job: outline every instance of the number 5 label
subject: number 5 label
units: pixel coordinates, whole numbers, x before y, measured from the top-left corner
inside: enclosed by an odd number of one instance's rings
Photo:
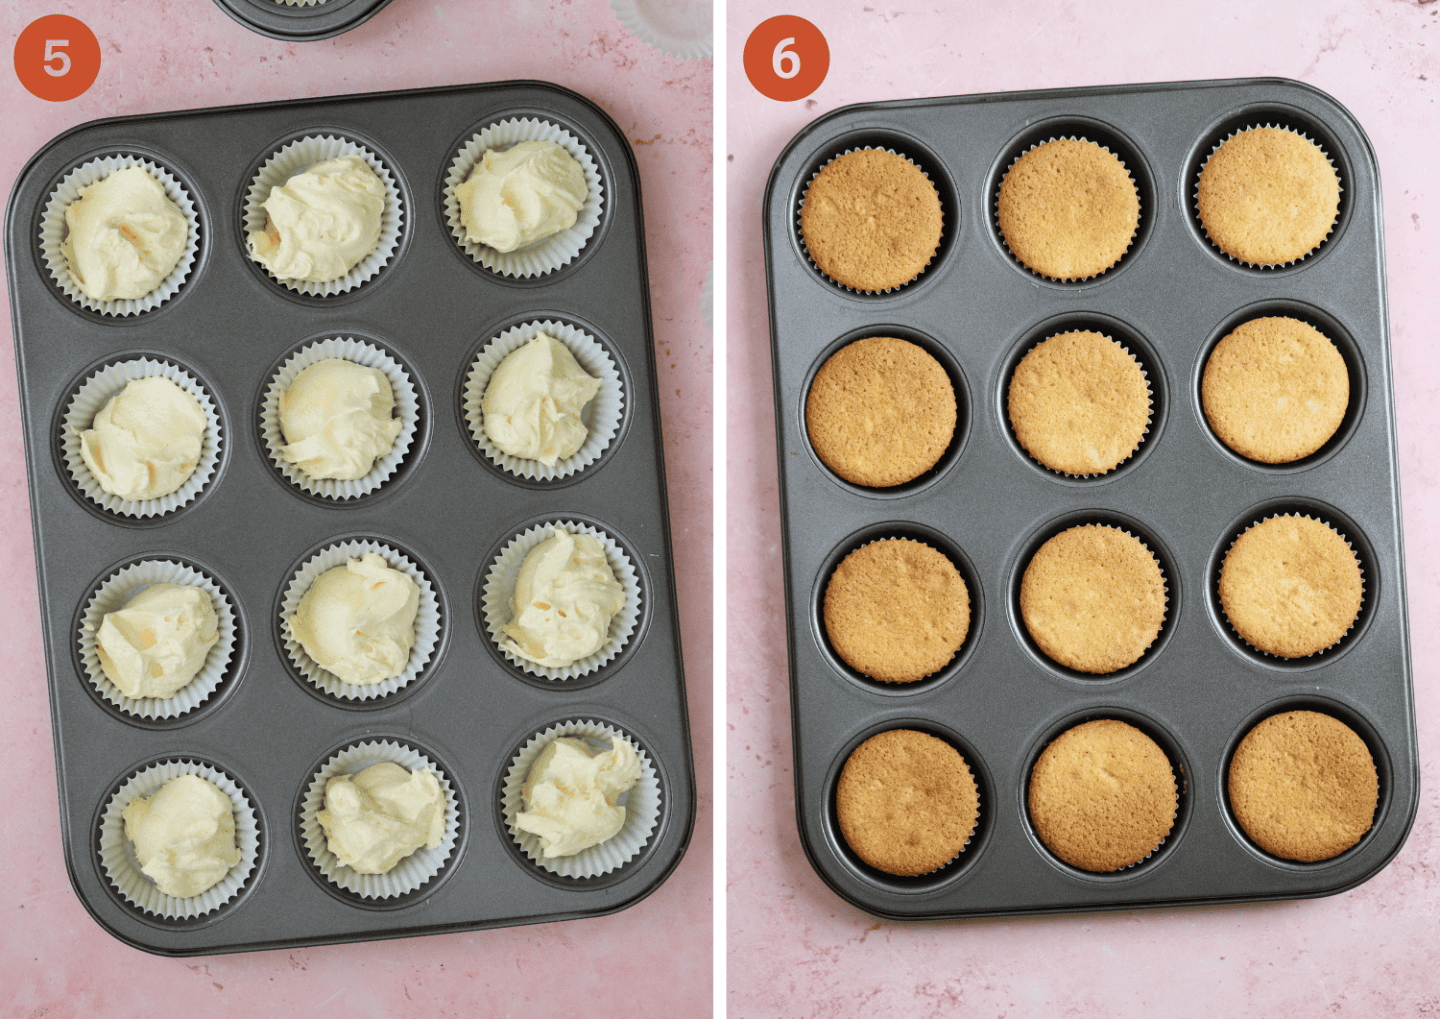
[[[17,38],[14,51],[14,68],[19,81],[35,97],[53,102],[64,102],[84,94],[95,81],[101,65],[100,46],[95,36],[84,23],[73,17],[57,14],[40,18],[26,27]]]
[[[818,28],[806,19],[796,16],[784,15],[771,18],[763,22],[752,31],[744,47],[743,62],[747,77],[756,89],[769,98],[781,101],[795,101],[807,97],[819,87],[828,72],[830,56],[827,42]]]

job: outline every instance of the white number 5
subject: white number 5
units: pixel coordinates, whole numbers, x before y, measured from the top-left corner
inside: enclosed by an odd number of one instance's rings
[[[46,74],[57,77],[65,76],[71,68],[71,60],[68,54],[56,48],[59,47],[66,47],[70,44],[68,39],[61,39],[57,40],[45,40],[44,62]],[[58,68],[50,65],[55,61],[59,61]]]
[[[795,44],[794,36],[780,40],[772,54],[772,69],[777,76],[783,79],[792,79],[799,73],[801,64],[799,55],[792,50],[787,50],[786,47]]]

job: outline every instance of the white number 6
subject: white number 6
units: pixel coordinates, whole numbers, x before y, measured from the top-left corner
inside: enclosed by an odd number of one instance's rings
[[[801,64],[798,54],[791,50],[787,50],[786,47],[795,44],[795,39],[791,37],[780,40],[773,52],[772,59],[772,67],[776,75],[783,79],[792,79],[799,73]]]
[[[67,74],[71,68],[71,60],[68,54],[57,49],[57,47],[68,47],[70,40],[60,39],[58,40],[46,40],[44,57],[43,61],[46,73],[51,76],[61,77]],[[58,68],[51,66],[51,62],[59,60],[60,64]]]

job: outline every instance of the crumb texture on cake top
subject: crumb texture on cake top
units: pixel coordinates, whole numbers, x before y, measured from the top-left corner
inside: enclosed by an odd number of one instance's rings
[[[1040,145],[1021,155],[1009,169],[1000,185],[997,211],[1000,230],[1009,249],[1022,264],[1041,275],[1060,280],[1078,280],[1097,275],[1114,266],[1127,251],[1139,226],[1140,210],[1139,191],[1121,159],[1095,143],[1078,139],[1056,139]]]
[[[1133,356],[1113,339],[1092,331],[1073,331],[1050,337],[1028,352],[1016,368],[1007,391],[1007,415],[1019,443],[1033,457],[1048,468],[1072,475],[1104,474],[1134,454],[1147,430],[1152,406],[1145,372]]]
[[[889,487],[912,481],[934,467],[951,443],[957,422],[958,410],[953,386],[942,365],[919,345],[894,337],[871,337],[848,344],[829,358],[816,374],[806,401],[806,428],[814,449],[822,461],[845,480],[870,487]]]
[[[838,156],[819,171],[805,193],[800,219],[802,236],[811,258],[822,272],[844,286],[863,291],[882,291],[900,286],[920,276],[939,248],[943,226],[943,211],[937,190],[923,172],[905,157],[880,149],[863,149]]]
[[[1113,526],[1089,524],[1069,528],[1045,542],[1032,558],[1022,578],[1020,599],[1023,622],[1041,650],[1057,663],[1082,672],[1098,674],[1113,672],[1136,662],[1158,636],[1165,617],[1167,601],[1165,577],[1155,556],[1139,539]]]
[[[1327,714],[1299,709],[1270,716],[1251,729],[1236,749],[1228,773],[1228,792],[1236,820],[1248,836],[1265,851],[1284,858],[1308,863],[1329,859],[1354,846],[1372,826],[1380,789],[1373,757],[1362,739],[1348,726]]]
[[[1246,130],[1224,141],[1202,168],[1197,190],[1197,208],[1203,226],[1211,241],[1227,254],[1248,265],[1283,265],[1311,253],[1327,238],[1338,216],[1341,188],[1337,172],[1319,146],[1294,131],[1270,126]]]
[[[868,677],[891,683],[914,682],[949,664],[967,636],[971,616],[968,589],[958,570],[944,554],[920,542],[907,539],[887,539],[871,543],[847,555],[832,574],[825,591],[823,613],[826,632],[835,650],[846,663]]]
[[[1116,719],[1098,719],[1068,729],[1047,746],[1032,769],[1027,802],[1036,833],[1050,850],[1070,865],[1094,872],[1108,872],[1138,863],[1155,850],[1172,829],[1179,804],[1173,769],[1164,751],[1150,737],[1132,725]]]
[[[962,755],[946,741],[919,731],[899,729],[876,734],[856,748],[843,767],[836,793],[837,820],[847,843],[867,864],[892,875],[913,876],[929,873],[949,863],[963,851],[975,829],[979,812],[979,796],[974,778]]]
[[[1222,564],[1218,588],[1223,610],[1237,633],[1253,647],[1281,658],[1307,657],[1336,644],[1356,621],[1363,601],[1363,577],[1358,558],[1344,538],[1330,526],[1306,516],[1284,515],[1269,518],[1249,528],[1234,541]]]

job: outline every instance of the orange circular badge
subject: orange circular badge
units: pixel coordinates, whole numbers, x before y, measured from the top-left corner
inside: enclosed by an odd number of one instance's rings
[[[101,51],[96,37],[82,21],[68,15],[52,14],[38,19],[27,26],[19,35],[14,48],[14,66],[19,81],[33,96],[53,102],[64,102],[82,95],[95,81],[101,65]]]
[[[747,78],[758,91],[769,98],[780,101],[795,101],[807,97],[817,89],[826,77],[830,59],[828,44],[820,30],[805,18],[789,15],[781,15],[766,20],[754,29],[745,43],[743,62]]]

